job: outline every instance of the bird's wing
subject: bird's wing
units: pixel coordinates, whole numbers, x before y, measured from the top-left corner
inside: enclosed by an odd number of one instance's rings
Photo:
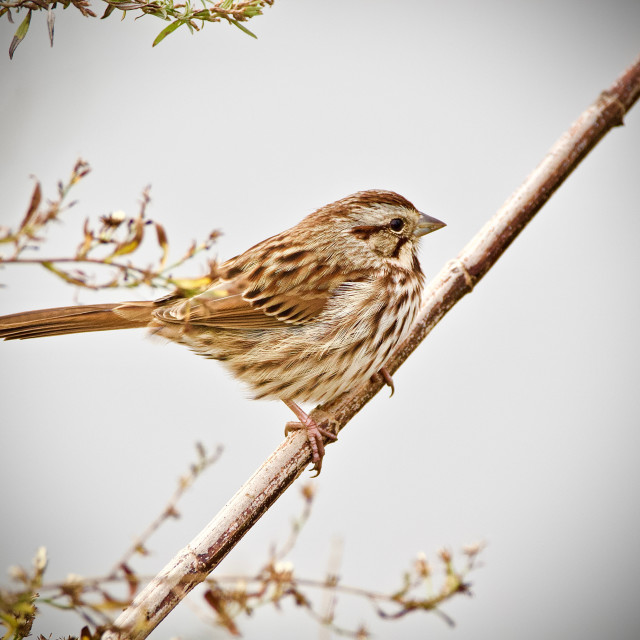
[[[273,250],[269,255],[255,256],[260,245],[256,245],[252,250],[225,263],[219,268],[223,279],[202,294],[159,308],[155,313],[155,318],[168,323],[187,323],[194,326],[228,328],[269,329],[309,322],[320,314],[338,287],[348,282],[362,281],[365,277],[361,272],[313,262],[313,253],[302,251],[285,253],[281,260],[275,260]]]
[[[223,287],[209,290],[202,294],[158,309],[155,313],[155,318],[170,324],[177,323],[189,325],[196,327],[208,327],[246,329],[263,329],[280,328],[285,324],[275,317],[265,314],[261,309],[254,307],[239,294],[225,295],[226,291]]]

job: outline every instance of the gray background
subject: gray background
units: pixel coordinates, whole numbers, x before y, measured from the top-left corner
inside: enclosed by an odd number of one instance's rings
[[[224,259],[293,224],[319,206],[362,188],[394,189],[449,225],[423,242],[422,267],[429,277],[454,256],[535,166],[558,136],[640,52],[640,2],[409,2],[280,0],[251,24],[258,42],[227,25],[210,25],[193,38],[182,28],[153,50],[150,44],[163,25],[158,19],[94,21],[58,8],[55,47],[48,46],[44,15],[34,15],[30,32],[10,63],[6,52],[15,26],[0,23],[0,106],[3,116],[0,224],[15,225],[24,213],[35,174],[49,196],[80,155],[95,169],[73,194],[81,202],[51,236],[51,254],[75,249],[84,217],[121,209],[135,214],[142,187],[152,183],[151,217],[165,224],[176,256],[214,227],[225,231],[216,251]],[[335,537],[345,544],[340,573],[345,584],[392,591],[416,554],[484,539],[483,567],[472,573],[474,599],[459,598],[443,607],[458,623],[453,631],[435,616],[417,614],[397,623],[379,622],[364,604],[341,598],[337,622],[353,626],[365,621],[379,638],[637,638],[640,633],[638,467],[639,353],[640,117],[637,105],[623,128],[613,131],[565,184],[472,295],[456,307],[396,375],[396,396],[379,395],[329,448],[311,520],[291,557],[300,576],[323,578]],[[29,563],[39,545],[49,548],[49,579],[104,573],[161,508],[193,456],[193,442],[224,443],[225,455],[180,505],[182,519],[168,524],[149,544],[154,554],[136,567],[154,573],[209,520],[280,441],[289,413],[280,403],[255,403],[218,365],[132,331],[0,344],[2,385],[0,568]],[[0,312],[106,300],[154,297],[155,291],[77,292],[37,268],[11,267],[1,271]],[[257,571],[274,541],[283,540],[302,503],[294,486],[224,562],[222,573]],[[317,626],[301,612],[286,606],[281,613],[266,609],[239,623],[246,639],[315,637]],[[153,636],[216,637],[185,604]],[[35,632],[78,633],[80,620],[44,609]]]

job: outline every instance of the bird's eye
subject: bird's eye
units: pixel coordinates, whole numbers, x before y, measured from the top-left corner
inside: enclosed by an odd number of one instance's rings
[[[403,229],[404,225],[404,220],[400,218],[395,218],[390,221],[389,225],[392,231],[396,232],[400,232]]]

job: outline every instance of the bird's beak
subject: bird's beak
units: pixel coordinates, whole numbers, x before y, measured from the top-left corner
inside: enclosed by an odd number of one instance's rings
[[[414,231],[414,235],[419,237],[427,234],[446,226],[445,223],[437,219],[427,215],[421,212],[418,224]]]

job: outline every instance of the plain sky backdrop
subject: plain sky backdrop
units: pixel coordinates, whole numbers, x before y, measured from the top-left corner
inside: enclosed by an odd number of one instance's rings
[[[279,0],[248,25],[258,36],[257,42],[227,24],[209,25],[192,37],[183,27],[154,49],[150,45],[164,24],[156,18],[95,20],[58,6],[54,48],[49,47],[44,14],[34,14],[30,31],[10,63],[7,52],[15,26],[0,20],[1,225],[16,225],[26,210],[35,174],[49,197],[80,156],[94,169],[73,194],[79,201],[41,253],[72,253],[80,239],[82,222],[117,209],[136,214],[142,188],[151,183],[149,216],[166,226],[175,256],[216,227],[225,232],[215,251],[224,259],[291,225],[321,205],[363,188],[394,189],[449,226],[424,240],[421,261],[428,278],[454,257],[540,160],[565,129],[640,53],[640,3],[636,0],[501,2]],[[340,597],[336,622],[353,628],[364,622],[379,638],[445,638],[449,640],[571,638],[639,638],[638,575],[640,568],[640,291],[640,106],[635,105],[622,128],[613,130],[588,157],[478,287],[449,314],[395,376],[396,395],[382,393],[353,420],[327,454],[311,518],[290,557],[300,577],[323,578],[335,538],[343,541],[342,581],[349,585],[392,592],[419,550],[433,560],[438,549],[484,540],[483,566],[471,574],[474,598],[460,597],[442,607],[457,623],[452,630],[435,615],[416,613],[395,624],[378,620],[366,604]],[[1,344],[0,567],[5,585],[10,565],[28,565],[40,544],[49,549],[48,579],[103,574],[163,507],[178,478],[194,458],[194,442],[225,446],[224,455],[180,504],[182,519],[168,523],[149,543],[152,555],[135,566],[144,574],[157,571],[205,525],[279,443],[290,412],[280,403],[256,402],[216,363],[130,331]],[[0,312],[162,295],[153,291],[78,292],[36,267],[8,267],[1,270]],[[291,519],[300,511],[299,480],[223,563],[219,573],[254,573],[265,560],[273,542],[286,540]],[[317,624],[289,605],[282,612],[264,609],[238,623],[246,639],[318,637]],[[152,637],[222,638],[183,603]],[[78,634],[81,620],[43,606],[34,633]],[[197,592],[190,600],[201,612],[207,610]]]

